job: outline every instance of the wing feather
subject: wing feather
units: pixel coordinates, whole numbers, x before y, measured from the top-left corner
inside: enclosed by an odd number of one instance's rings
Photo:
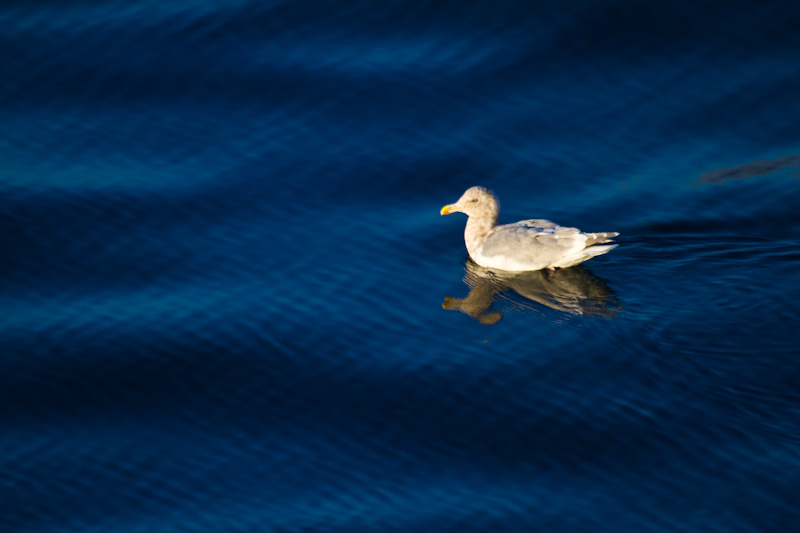
[[[514,261],[523,264],[550,264],[562,257],[583,249],[586,244],[587,237],[575,228],[565,228],[546,220],[535,219],[523,221],[508,225],[498,226],[485,242],[482,248],[482,254],[486,259],[499,258],[514,258]]]

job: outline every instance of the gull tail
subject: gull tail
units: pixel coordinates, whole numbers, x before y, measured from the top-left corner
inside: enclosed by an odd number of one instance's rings
[[[618,236],[620,234],[617,232],[600,232],[596,233],[585,233],[587,240],[585,246],[587,247],[596,244],[600,244],[610,242],[613,238]]]

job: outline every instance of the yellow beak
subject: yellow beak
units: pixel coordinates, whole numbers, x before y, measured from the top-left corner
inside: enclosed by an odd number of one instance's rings
[[[445,205],[440,211],[440,215],[449,215],[450,213],[450,205]]]

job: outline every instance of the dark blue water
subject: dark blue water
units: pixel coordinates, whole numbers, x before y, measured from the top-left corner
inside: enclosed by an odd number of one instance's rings
[[[800,522],[800,76],[800,6],[793,2],[282,2],[181,0],[170,2],[4,2],[0,16],[0,532],[260,532],[793,531]],[[439,209],[474,184],[492,188],[503,202],[502,222],[541,217],[589,231],[619,231],[619,249],[575,268],[511,278],[479,269],[466,258],[463,215],[439,217]]]

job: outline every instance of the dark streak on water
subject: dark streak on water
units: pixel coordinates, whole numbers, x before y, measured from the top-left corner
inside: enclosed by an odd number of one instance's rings
[[[528,2],[182,2],[6,2],[0,9],[0,246],[4,253],[0,268],[0,528],[3,532],[508,531],[790,531],[800,523],[800,350],[795,329],[800,315],[800,128],[800,9],[791,2],[696,2],[683,5],[612,1],[538,5]],[[620,248],[579,268],[509,280],[468,263],[462,240],[463,217],[439,218],[438,209],[475,183],[495,189],[504,205],[503,220],[540,217],[589,230],[621,232]]]

